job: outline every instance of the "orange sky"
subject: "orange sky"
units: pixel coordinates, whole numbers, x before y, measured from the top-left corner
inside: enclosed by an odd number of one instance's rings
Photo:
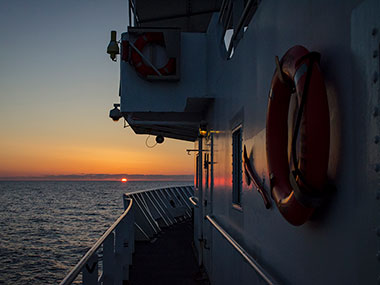
[[[119,99],[118,94],[119,80],[119,63],[112,62],[106,53],[110,32],[113,28],[118,31],[118,38],[125,29],[128,22],[127,13],[127,1],[122,0],[102,1],[75,0],[59,1],[40,0],[37,6],[32,0],[0,1],[0,35],[2,44],[0,46],[0,177],[29,176],[39,176],[55,174],[95,174],[99,173],[112,174],[116,173],[137,174],[193,174],[193,157],[186,154],[185,148],[193,148],[193,144],[169,139],[151,150],[145,146],[146,136],[136,136],[130,128],[123,129],[123,122],[114,123],[108,116],[109,111]],[[155,142],[152,136],[150,143]]]
[[[26,123],[15,131],[8,130],[7,135],[0,142],[0,177],[9,176],[38,176],[42,175],[102,173],[109,174],[121,173],[132,174],[193,174],[193,157],[186,154],[185,149],[194,147],[192,143],[185,143],[168,139],[162,144],[150,149],[145,146],[146,136],[136,136],[131,129],[123,129],[121,122],[116,124],[109,120],[108,128],[96,127],[88,127],[78,121],[79,126],[45,131],[47,127],[43,125],[38,127],[34,130]],[[150,137],[149,144],[154,143],[154,137]]]

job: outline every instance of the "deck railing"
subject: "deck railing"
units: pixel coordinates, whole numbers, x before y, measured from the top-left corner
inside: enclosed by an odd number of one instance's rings
[[[275,281],[273,277],[268,274],[262,267],[243,247],[224,230],[217,222],[214,218],[206,214],[206,218],[211,224],[229,243],[244,259],[261,277],[266,283],[271,285],[274,284],[280,284]]]
[[[122,214],[81,259],[78,263],[64,279],[60,284],[65,285],[70,284],[77,279],[79,274],[82,273],[82,280],[83,284],[121,284],[125,281],[129,280],[129,267],[132,263],[132,254],[134,250],[135,241],[148,240],[152,239],[161,231],[161,227],[167,227],[191,217],[191,204],[188,198],[194,194],[194,188],[191,186],[175,186],[166,188],[141,190],[130,193],[125,193],[123,196],[125,210]],[[98,253],[102,247],[102,258],[99,258]],[[99,277],[99,268],[102,268],[102,272]]]
[[[166,188],[142,190],[130,193],[126,193],[127,197],[133,199],[135,203],[135,213],[136,225],[135,240],[149,240],[161,231],[161,227],[171,226],[172,225],[187,218],[191,218],[191,204],[188,199],[188,198],[194,194],[194,188],[191,186],[175,186]]]
[[[121,284],[123,280],[128,280],[128,272],[132,259],[132,254],[134,250],[134,221],[133,200],[124,195],[124,205],[125,211],[101,237],[82,258],[78,263],[64,279],[60,284],[63,285],[71,284],[82,271],[82,276],[83,284],[97,284],[101,282],[108,284]],[[103,251],[103,258],[99,259],[98,252],[102,245]],[[102,260],[102,275],[98,274],[99,268],[99,264]]]

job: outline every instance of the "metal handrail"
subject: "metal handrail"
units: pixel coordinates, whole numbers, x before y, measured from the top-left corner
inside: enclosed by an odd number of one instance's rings
[[[240,254],[263,279],[267,284],[280,284],[277,282],[267,273],[265,271],[253,258],[254,257],[250,256],[248,252],[236,241],[217,223],[215,219],[208,215],[206,215],[206,219],[219,231],[222,235]]]
[[[187,187],[194,187],[191,185],[174,185],[172,186],[160,188],[152,188],[148,189],[138,190],[131,192],[125,193],[125,195],[137,194],[147,192],[154,191],[158,191],[164,189],[172,188]]]
[[[93,255],[99,248],[103,243],[109,235],[118,225],[128,213],[132,207],[133,201],[133,200],[129,198],[124,199],[129,200],[129,204],[128,207],[123,213],[112,225],[96,242],[87,252],[77,264],[70,272],[61,282],[60,285],[64,285],[71,284],[76,278],[86,264]]]
[[[192,197],[189,197],[189,200],[193,206],[197,208],[199,207],[198,202],[198,198],[194,196],[190,196]]]

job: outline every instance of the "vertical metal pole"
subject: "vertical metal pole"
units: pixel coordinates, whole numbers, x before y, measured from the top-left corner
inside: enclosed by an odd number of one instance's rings
[[[90,258],[82,270],[82,281],[84,285],[93,285],[98,284],[98,257],[97,253],[94,253]]]
[[[209,202],[208,207],[209,205],[208,211],[209,215],[213,215],[213,202],[214,180],[214,135],[212,132],[211,135],[210,140],[211,138],[210,155],[210,185],[209,194],[210,192]],[[213,228],[212,226],[208,224],[209,225],[208,230],[208,249],[209,247],[208,256],[208,263],[211,265],[213,264]],[[213,276],[213,267],[214,266],[209,266],[208,270],[210,271],[209,276]]]
[[[132,0],[128,0],[128,8],[129,22],[129,26],[133,25],[132,24],[132,20],[131,17],[132,19],[131,11],[132,7],[131,9],[131,2],[130,1]]]
[[[131,1],[134,1],[133,6],[134,12],[133,10],[134,14],[134,27],[137,27],[138,23],[137,25],[137,21],[136,6],[136,2],[133,0]]]
[[[236,45],[236,44],[241,38],[243,34],[243,27],[238,30],[237,31],[240,22],[242,19],[242,17],[241,17],[244,10],[244,1],[238,0],[234,0],[233,5],[233,19],[234,35],[236,32],[236,35],[235,39],[232,38],[231,41],[234,40],[234,46]]]
[[[114,242],[114,234],[113,232],[109,234],[109,235],[105,240],[103,244],[103,274],[104,278],[103,280],[105,285],[111,284],[113,285],[114,283],[115,267],[115,263]]]
[[[210,150],[211,154],[210,163],[211,163],[210,172],[211,170],[210,179],[210,191],[209,208],[209,214],[212,215],[213,211],[213,200],[214,182],[214,135],[215,134],[211,133],[211,146]]]
[[[115,231],[115,262],[116,260],[115,269],[115,276],[114,280],[115,284],[122,284],[124,280],[128,280],[129,268],[129,249],[128,234],[127,230],[128,230],[126,222],[126,216],[124,219],[120,222]]]
[[[204,213],[204,209],[203,204],[204,206],[203,195],[203,163],[202,138],[199,138],[198,143],[198,153],[199,157],[198,164],[198,179],[199,183],[198,188],[199,213],[199,228],[198,226],[199,232],[200,247],[199,258],[199,265],[203,265],[203,227]]]
[[[129,213],[127,217],[128,221],[127,223],[128,227],[128,239],[131,246],[130,247],[130,264],[132,264],[132,254],[134,253],[135,249],[135,225],[134,227],[135,221],[135,205],[132,205],[132,206]]]
[[[127,198],[129,197],[125,194],[123,194],[123,203],[124,209],[125,211],[128,207],[130,202],[130,198]]]

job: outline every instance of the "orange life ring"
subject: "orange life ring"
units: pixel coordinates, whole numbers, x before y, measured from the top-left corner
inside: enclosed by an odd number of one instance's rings
[[[328,101],[324,81],[319,66],[319,54],[310,52],[302,46],[294,46],[283,56],[272,79],[271,88],[269,98],[266,126],[266,149],[272,197],[275,201],[280,212],[288,222],[294,225],[301,225],[307,221],[326,195],[327,171],[328,166],[330,134]],[[295,92],[300,99],[299,110],[292,140],[292,155],[295,170],[290,171],[288,153],[288,115],[291,95]],[[300,153],[299,163],[296,153],[297,145],[298,129],[300,129],[299,147]]]
[[[159,32],[148,32],[138,37],[134,44],[135,47],[141,52],[142,52],[145,46],[149,43],[154,43],[163,46],[165,45],[163,33]],[[145,64],[139,53],[132,49],[131,55],[132,63],[138,73],[144,77],[151,75],[158,75],[151,66]],[[169,59],[165,66],[158,69],[158,71],[163,75],[170,75],[175,73],[176,63],[175,58],[169,58]]]

